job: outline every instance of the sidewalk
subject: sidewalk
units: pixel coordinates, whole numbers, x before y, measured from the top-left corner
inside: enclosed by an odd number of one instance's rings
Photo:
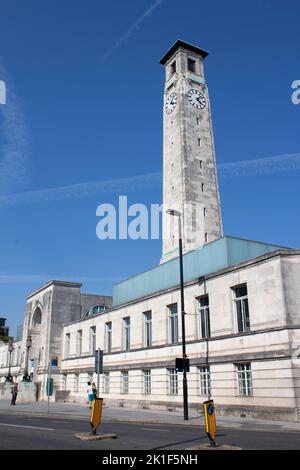
[[[190,412],[189,421],[184,421],[182,415],[178,413],[158,410],[146,410],[127,408],[103,407],[103,421],[112,422],[130,422],[138,424],[156,424],[194,426],[203,426],[203,417],[193,411]],[[87,405],[71,403],[50,403],[49,412],[47,402],[25,403],[18,403],[14,408],[7,400],[0,400],[0,415],[10,414],[11,415],[30,415],[46,417],[53,417],[73,419],[80,419],[89,421],[90,415],[90,411]],[[275,421],[233,417],[217,416],[216,417],[218,427],[263,431],[263,430],[274,431],[296,431],[300,432],[300,423],[295,423],[283,421]]]

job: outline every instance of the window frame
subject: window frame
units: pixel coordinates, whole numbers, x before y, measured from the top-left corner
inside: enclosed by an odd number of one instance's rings
[[[239,397],[252,397],[253,395],[253,382],[251,362],[248,362],[244,363],[239,363],[235,365],[237,378],[237,393]]]
[[[168,391],[170,396],[178,396],[178,391],[179,393],[178,386],[178,373],[176,369],[174,368],[169,368],[168,371],[168,379],[169,377],[168,384]]]
[[[81,357],[82,355],[82,346],[83,330],[81,329],[79,330],[77,330],[76,337],[76,355],[77,357]]]
[[[152,323],[152,311],[150,310],[143,312],[143,316],[144,322],[143,321],[144,331],[143,346],[146,348],[151,348],[152,346],[152,330],[153,332]],[[147,318],[147,315],[150,315],[150,319]]]
[[[96,326],[94,325],[90,327],[90,334],[89,343],[90,341],[89,347],[90,351],[90,355],[95,355],[96,349]]]
[[[232,288],[233,294],[233,300],[235,308],[235,319],[236,329],[237,333],[247,333],[251,331],[250,313],[249,306],[249,302],[248,287],[247,283],[243,283]],[[243,287],[247,288],[246,289],[247,293],[238,297],[237,296],[237,290]]]
[[[125,371],[121,371],[121,394],[128,395],[129,393],[129,371],[123,370]]]
[[[105,323],[105,352],[109,354],[112,352],[112,321],[110,321]]]
[[[152,389],[152,385],[151,378],[152,380],[151,373],[151,369],[143,369],[143,394],[146,395],[151,395]]]
[[[210,366],[206,365],[201,365],[197,367],[198,371],[198,375],[199,395],[201,396],[205,396],[210,397],[211,395],[211,373]]]
[[[131,348],[129,347],[131,346],[130,341],[131,343],[130,333],[131,325],[130,316],[128,316],[123,318],[123,351],[130,351]],[[125,322],[128,320],[128,323]]]
[[[210,313],[209,294],[206,294],[201,296],[197,297],[197,302],[198,324],[198,335],[199,339],[207,339],[211,338],[211,330]],[[201,306],[201,301],[205,299],[207,299],[207,305]],[[203,331],[203,323],[204,325],[204,330],[206,331]]]
[[[178,307],[178,303],[172,303],[167,306],[168,310],[168,328],[169,340],[169,344],[178,344],[179,342],[179,322]],[[171,311],[173,306],[176,306],[176,313]],[[174,334],[174,339],[173,336],[173,332]]]
[[[104,373],[103,371],[103,393],[108,394],[110,393],[110,373],[109,371],[105,371]]]

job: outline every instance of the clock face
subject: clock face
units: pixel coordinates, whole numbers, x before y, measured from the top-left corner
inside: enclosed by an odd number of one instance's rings
[[[203,109],[206,105],[206,101],[204,96],[196,89],[191,89],[188,94],[189,100],[189,101],[192,105],[193,106],[198,109]]]
[[[166,113],[169,114],[173,112],[176,106],[177,102],[177,95],[174,91],[173,93],[171,93],[166,102],[165,109]]]

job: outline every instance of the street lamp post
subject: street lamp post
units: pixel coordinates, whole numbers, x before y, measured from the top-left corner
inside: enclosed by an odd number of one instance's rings
[[[8,374],[6,378],[6,382],[12,382],[13,380],[12,376],[11,375],[11,357],[12,353],[14,350],[14,348],[12,340],[10,340],[9,343],[8,347],[9,357],[9,367]]]
[[[28,365],[29,355],[29,351],[31,348],[32,344],[32,340],[31,335],[28,334],[26,341],[26,348],[25,363],[25,367],[24,371],[23,380],[25,382],[30,382],[30,376],[28,373]]]
[[[184,293],[184,287],[183,264],[183,252],[182,235],[182,231],[181,212],[174,210],[170,209],[166,212],[172,216],[178,217],[178,228],[179,250],[180,278],[181,304],[181,312],[182,334],[182,347],[183,369],[183,400],[184,420],[188,420],[188,396],[187,373],[186,369],[187,367],[187,362],[185,330],[185,316]]]

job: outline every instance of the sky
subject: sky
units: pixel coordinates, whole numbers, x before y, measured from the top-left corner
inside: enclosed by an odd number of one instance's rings
[[[300,247],[299,195],[300,171],[300,144],[299,140],[300,106],[292,103],[292,83],[300,78],[300,4],[298,0],[204,1],[196,0],[117,0],[108,2],[100,0],[0,0],[0,77],[7,85],[7,103],[0,106],[0,316],[5,316],[13,334],[23,319],[26,295],[53,279],[81,281],[83,292],[111,295],[114,283],[157,264],[161,255],[161,240],[99,240],[96,235],[97,207],[103,203],[118,204],[118,195],[128,195],[128,204],[139,203],[148,205],[162,202],[162,114],[164,69],[159,60],[172,44],[179,38],[211,52],[205,62],[205,72],[210,94],[224,229],[225,234],[292,247]]]

